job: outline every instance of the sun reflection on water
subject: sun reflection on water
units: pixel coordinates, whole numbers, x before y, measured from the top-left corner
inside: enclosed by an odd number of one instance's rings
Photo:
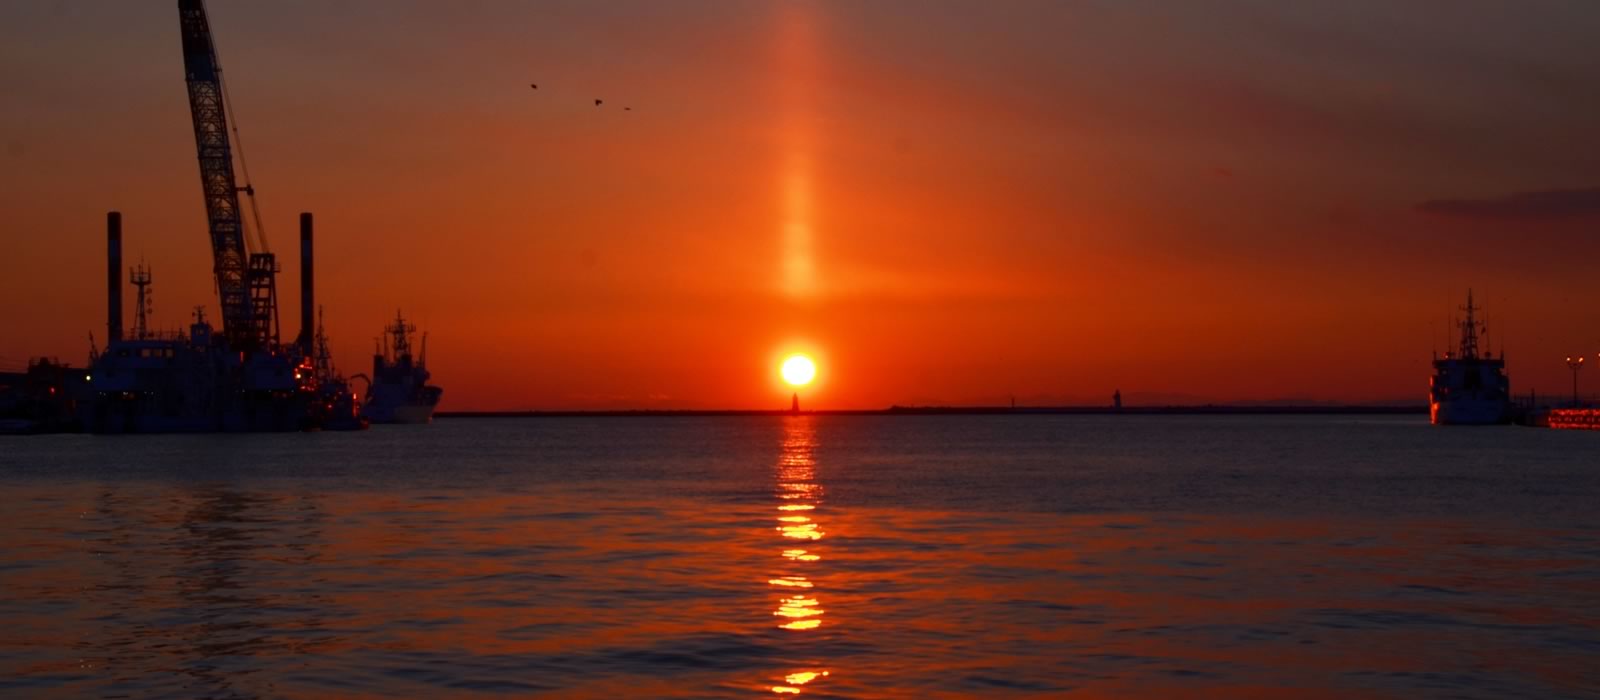
[[[798,416],[785,419],[782,451],[777,465],[775,495],[778,500],[775,530],[785,540],[820,541],[827,535],[818,519],[817,508],[822,503],[823,490],[816,477],[816,437],[812,417]],[[804,632],[821,627],[825,611],[818,596],[812,576],[822,556],[813,550],[796,548],[790,542],[780,549],[784,566],[780,575],[768,579],[769,585],[782,593],[772,614],[779,620],[777,627],[790,632]],[[800,694],[805,684],[831,673],[825,669],[795,671],[785,676],[784,684],[771,686],[771,692],[778,694]]]
[[[788,549],[783,551],[783,556],[789,559],[801,561],[817,561],[821,559],[819,555],[809,553],[806,549]]]
[[[828,670],[820,671],[805,671],[788,674],[785,678],[787,685],[773,686],[772,691],[778,694],[799,694],[802,690],[796,686],[804,685],[818,678],[830,675]]]

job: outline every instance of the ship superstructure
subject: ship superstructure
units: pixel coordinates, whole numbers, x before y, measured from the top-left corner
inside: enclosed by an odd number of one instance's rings
[[[1476,318],[1478,310],[1469,289],[1463,318],[1458,322],[1459,339],[1457,348],[1440,357],[1436,355],[1432,363],[1434,371],[1430,381],[1429,401],[1431,423],[1438,425],[1487,425],[1510,423],[1513,417],[1510,382],[1505,370],[1504,352],[1497,357],[1490,351],[1480,353],[1479,340],[1485,326]]]
[[[308,372],[292,357],[278,350],[249,354],[232,351],[207,320],[203,308],[198,308],[187,333],[148,332],[142,336],[112,340],[91,362],[87,377],[89,399],[80,404],[85,429],[101,433],[135,432],[287,431],[308,428],[308,407],[315,389]]]
[[[426,333],[422,334],[420,353],[414,356],[412,352],[412,340],[417,328],[407,322],[398,310],[394,323],[385,328],[385,333],[374,353],[372,373],[361,414],[373,423],[428,423],[442,394],[442,388],[427,384],[432,375],[427,371]]]

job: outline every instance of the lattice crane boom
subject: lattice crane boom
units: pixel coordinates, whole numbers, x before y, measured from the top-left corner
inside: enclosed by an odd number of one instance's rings
[[[214,273],[222,314],[224,335],[235,350],[254,351],[276,343],[275,258],[265,251],[251,254],[247,249],[228,129],[228,117],[220,68],[203,0],[178,0],[186,79],[214,264]]]

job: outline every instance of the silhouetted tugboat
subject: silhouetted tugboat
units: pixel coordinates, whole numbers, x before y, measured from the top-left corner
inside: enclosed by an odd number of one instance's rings
[[[407,324],[398,311],[395,323],[385,328],[385,343],[374,354],[373,372],[361,412],[371,423],[426,423],[431,421],[432,414],[442,394],[442,388],[426,384],[431,376],[426,367],[426,333],[423,334],[421,352],[414,358],[411,352],[411,336],[417,331],[414,325]]]
[[[319,305],[317,309],[318,319],[312,345],[313,374],[317,383],[317,401],[313,406],[314,415],[323,430],[365,430],[370,422],[361,414],[360,407],[347,379],[334,366],[322,319],[322,309]]]
[[[1503,351],[1498,358],[1489,353],[1479,356],[1478,337],[1482,327],[1475,317],[1476,309],[1469,289],[1464,319],[1460,323],[1459,347],[1454,353],[1447,351],[1443,358],[1435,356],[1433,361],[1434,373],[1430,381],[1430,418],[1434,425],[1486,425],[1510,423],[1513,417],[1509,379],[1505,372]]]

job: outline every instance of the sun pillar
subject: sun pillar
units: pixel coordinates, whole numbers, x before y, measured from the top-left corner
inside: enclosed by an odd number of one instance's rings
[[[781,195],[779,228],[780,244],[780,293],[790,301],[810,300],[818,292],[814,252],[813,195],[814,108],[812,96],[816,89],[818,56],[814,8],[803,3],[786,3],[779,6],[778,55],[782,145],[778,177]]]

